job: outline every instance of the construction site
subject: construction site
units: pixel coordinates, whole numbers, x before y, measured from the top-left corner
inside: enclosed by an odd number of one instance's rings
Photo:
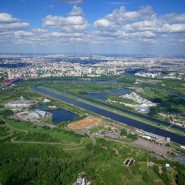
[[[93,117],[91,116],[89,116],[81,120],[68,124],[68,126],[67,126],[69,129],[76,130],[89,129],[94,127],[100,124],[101,124],[102,120],[101,118]]]

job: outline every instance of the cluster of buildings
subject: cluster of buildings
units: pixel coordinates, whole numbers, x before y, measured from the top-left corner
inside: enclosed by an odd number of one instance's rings
[[[34,66],[36,65],[32,64],[33,65],[22,68],[18,68],[10,69],[7,71],[9,80],[10,79],[23,78],[40,78],[53,77],[57,77],[74,76],[79,77],[83,76],[96,77],[103,75],[116,75],[120,74],[125,71],[116,70],[118,69],[115,67],[104,65],[106,66],[96,66],[90,65],[92,66],[87,65],[83,66],[78,63],[74,63],[74,64],[67,62],[52,62],[54,63],[45,64],[41,64]]]
[[[160,117],[167,119],[168,119],[169,122],[175,125],[182,126],[180,127],[185,127],[185,118],[176,114],[172,114],[158,113]]]
[[[51,117],[51,114],[45,111],[39,110],[33,110],[29,111],[25,111],[17,113],[11,116],[11,118],[23,121],[28,121],[32,123],[33,123],[39,119],[41,119],[47,117]]]
[[[119,96],[119,97],[132,100],[138,104],[135,104],[127,103],[120,101],[118,101],[109,99],[105,100],[110,103],[116,103],[129,107],[134,108],[136,111],[144,113],[148,113],[150,111],[150,107],[153,107],[158,105],[148,100],[143,98],[136,93],[134,92],[129,93],[131,94],[127,94]]]
[[[182,71],[181,73],[176,72],[172,72],[168,74],[163,76],[164,79],[172,79],[181,80],[185,80],[185,75]]]
[[[170,138],[168,137],[163,137],[152,133],[141,130],[136,130],[136,131],[135,133],[139,136],[145,139],[152,141],[161,145],[164,145],[170,142]]]
[[[88,185],[92,184],[92,182],[87,180],[84,174],[84,172],[80,172],[82,173],[78,174],[78,177],[73,185]]]
[[[15,101],[11,101],[5,104],[5,107],[10,109],[15,112],[19,111],[23,109],[28,109],[28,108],[37,104],[37,102],[32,100],[24,100],[24,99],[21,95],[20,100]]]
[[[124,139],[125,137],[126,136],[121,136],[120,128],[114,125],[114,126],[109,123],[104,122],[100,128],[95,132],[89,133],[91,132],[87,132],[87,134],[89,134],[94,137],[101,138],[105,137],[104,136],[109,138],[118,139]]]
[[[113,75],[118,75],[127,72],[135,73],[135,76],[152,78],[159,77],[162,73],[164,71],[170,74],[165,77],[175,78],[178,77],[182,79],[185,77],[185,58],[154,57],[121,57],[99,56],[72,56],[56,55],[36,56],[4,55],[0,55],[0,79],[8,75],[8,79],[25,78],[41,78],[52,77],[75,76],[90,76]],[[175,77],[171,74],[175,71],[178,73]]]
[[[134,92],[129,93],[131,94],[122,95],[119,97],[130,99],[141,105],[144,105],[149,107],[156,106],[156,104],[148,100],[141,97],[141,96]]]
[[[138,72],[134,74],[136,75],[134,76],[144,77],[151,78],[155,78],[160,76],[162,74],[160,72],[156,73],[146,72],[147,73],[143,72]]]
[[[30,100],[26,100],[21,96],[19,100],[15,101],[10,101],[5,104],[5,108],[8,108],[17,113],[12,116],[10,116],[14,119],[28,121],[33,122],[37,120],[43,118],[52,116],[51,115],[51,114],[45,111],[39,110],[34,110],[34,109],[30,111],[29,109],[37,104],[37,101]],[[45,98],[44,100],[46,100]]]
[[[77,62],[72,62],[71,63],[70,58],[65,60],[67,60],[67,63],[63,58],[59,59],[53,58],[53,62],[51,59],[43,58],[46,60],[42,60],[44,59],[40,57],[36,58],[32,58],[20,59],[21,64],[24,62],[30,62],[29,65],[23,66],[22,65],[15,67],[10,68],[11,64],[10,62],[9,67],[3,67],[3,69],[0,65],[0,72],[2,73],[2,77],[5,76],[3,73],[7,74],[8,79],[25,78],[39,78],[54,77],[75,76],[80,76],[78,77],[85,76],[94,77],[104,75],[116,75],[124,73],[124,69],[119,66],[115,63],[108,63],[102,62],[104,63],[92,64],[90,60],[88,64],[83,64],[83,59],[75,61]]]

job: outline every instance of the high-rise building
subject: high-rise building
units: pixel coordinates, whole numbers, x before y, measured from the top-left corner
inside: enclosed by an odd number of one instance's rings
[[[8,79],[12,79],[12,74],[10,69],[9,68],[8,75]]]

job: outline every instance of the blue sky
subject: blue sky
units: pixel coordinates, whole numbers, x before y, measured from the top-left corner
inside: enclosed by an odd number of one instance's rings
[[[0,0],[0,53],[66,53],[89,54],[143,54],[166,55],[185,55],[185,0],[110,0]]]

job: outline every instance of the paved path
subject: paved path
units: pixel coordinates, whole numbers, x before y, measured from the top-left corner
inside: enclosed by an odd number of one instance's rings
[[[117,153],[115,154],[119,155],[119,153],[117,149],[115,148],[112,149]]]
[[[24,133],[28,134],[28,131],[27,131],[20,129],[15,128],[11,126],[5,122],[6,125],[12,129],[17,130],[22,132],[26,132]]]
[[[73,144],[67,144],[52,142],[42,142],[32,141],[34,142],[30,141],[16,141],[16,137],[12,138],[11,141],[12,143],[23,144],[42,144],[55,145],[70,146],[72,147],[70,148],[66,148],[62,150],[73,150],[73,149],[75,150],[80,149],[85,147],[80,145],[84,144],[83,143],[83,139],[85,138],[81,138],[81,140],[79,144],[71,143]],[[28,134],[28,131],[20,129],[15,128],[11,126],[5,122],[6,126],[10,127],[12,129],[23,132],[26,134]],[[80,147],[77,147],[78,146]]]

